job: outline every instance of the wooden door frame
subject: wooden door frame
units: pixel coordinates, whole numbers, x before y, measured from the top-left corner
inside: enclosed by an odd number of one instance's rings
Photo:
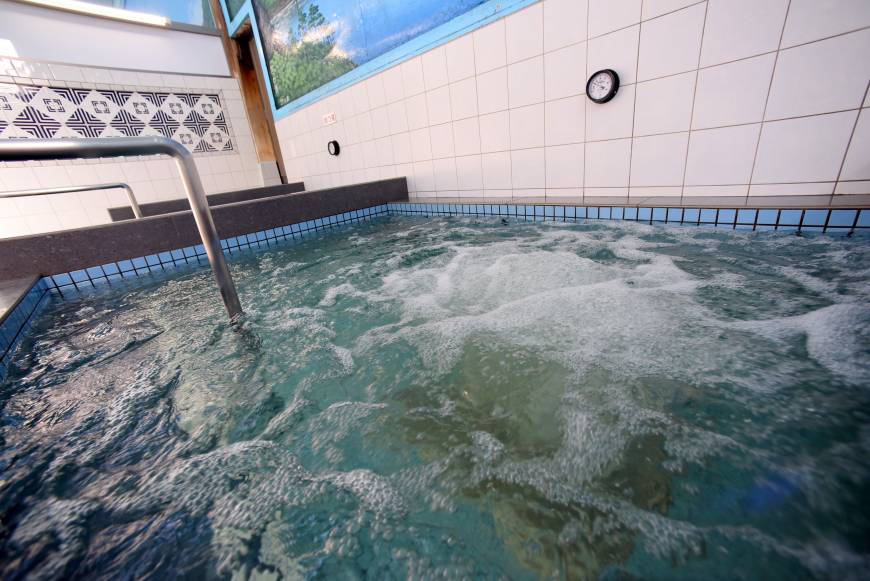
[[[223,11],[219,0],[210,0],[215,22],[220,32],[231,75],[239,82],[243,101],[246,109],[258,160],[260,163],[276,161],[282,183],[287,183],[287,175],[276,129],[275,122],[266,84],[267,81],[257,51],[253,34],[258,34],[248,22],[239,29],[234,37],[229,36],[223,15]]]

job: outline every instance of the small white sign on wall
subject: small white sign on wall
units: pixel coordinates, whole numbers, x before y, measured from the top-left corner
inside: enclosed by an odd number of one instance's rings
[[[330,112],[322,117],[323,121],[323,125],[329,125],[333,124],[337,122],[337,116],[335,112]]]

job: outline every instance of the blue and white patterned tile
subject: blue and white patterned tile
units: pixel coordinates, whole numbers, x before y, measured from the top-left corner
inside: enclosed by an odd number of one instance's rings
[[[69,98],[71,95],[67,92],[59,91],[49,87],[41,87],[35,95],[29,101],[28,106],[61,125],[65,124],[67,120],[78,108],[76,104]]]
[[[230,129],[218,94],[160,92],[0,84],[0,138],[71,138],[145,136],[163,136],[176,140],[192,152],[225,152],[234,150]]]

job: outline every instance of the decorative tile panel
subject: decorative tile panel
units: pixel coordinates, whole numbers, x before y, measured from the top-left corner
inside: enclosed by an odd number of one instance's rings
[[[180,143],[193,153],[227,152],[234,149],[220,96],[216,93],[180,93],[0,84],[0,139],[125,137],[138,136],[161,136],[170,138]]]

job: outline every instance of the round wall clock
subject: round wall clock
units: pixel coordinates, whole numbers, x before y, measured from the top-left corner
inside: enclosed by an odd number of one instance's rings
[[[328,142],[328,150],[329,154],[334,156],[338,156],[340,152],[340,146],[338,142],[334,140]]]
[[[590,100],[600,104],[608,102],[614,97],[618,90],[619,86],[619,76],[613,69],[604,69],[594,73],[587,81],[586,89],[586,93]]]

